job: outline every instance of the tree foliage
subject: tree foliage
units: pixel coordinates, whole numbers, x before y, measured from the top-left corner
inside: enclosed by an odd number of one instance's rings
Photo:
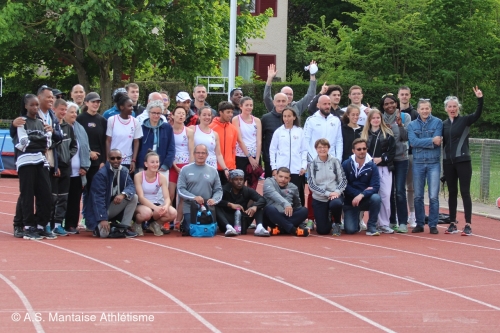
[[[216,73],[221,59],[228,56],[229,22],[229,1],[187,0],[59,0],[20,1],[0,1],[3,5],[0,11],[0,27],[4,32],[0,37],[0,64],[9,63],[5,68],[10,72],[20,66],[30,65],[48,70],[51,74],[66,67],[69,72],[74,71],[80,83],[88,90],[97,79],[104,106],[111,105],[111,90],[121,84],[122,73],[129,75],[132,82],[135,78],[136,69],[151,65],[159,75],[171,75],[192,83],[196,75],[208,75]],[[245,50],[248,37],[261,37],[271,12],[255,17],[245,12],[238,17],[237,43],[241,50]]]
[[[435,103],[434,111],[443,118],[445,116],[441,102],[447,95],[457,95],[463,103],[465,114],[475,110],[475,98],[471,88],[477,84],[485,93],[485,111],[481,124],[475,128],[481,130],[483,135],[499,137],[500,135],[494,128],[500,124],[500,118],[495,111],[500,107],[500,103],[496,97],[500,92],[500,87],[498,79],[500,68],[499,38],[500,30],[500,1],[494,0],[344,0],[359,9],[345,14],[354,20],[354,24],[346,25],[338,20],[328,20],[324,17],[316,24],[309,24],[303,27],[293,46],[293,53],[300,57],[307,54],[318,60],[323,71],[319,80],[333,82],[366,85],[378,84],[395,85],[410,85],[414,90],[414,97],[422,97],[431,98]]]

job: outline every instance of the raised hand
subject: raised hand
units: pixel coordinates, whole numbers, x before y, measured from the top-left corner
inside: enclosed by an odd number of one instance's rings
[[[478,87],[478,86],[474,87],[473,86],[473,90],[477,98],[481,98],[483,97],[483,93],[482,92]]]
[[[327,90],[328,90],[328,86],[326,82],[324,82],[324,84],[322,86],[320,93],[322,95],[326,94]]]
[[[270,64],[268,67],[268,79],[270,78],[274,78],[277,74],[276,65],[274,64]]]

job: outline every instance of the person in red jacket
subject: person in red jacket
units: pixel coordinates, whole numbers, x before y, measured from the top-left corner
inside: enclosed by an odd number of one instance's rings
[[[220,148],[227,169],[231,170],[236,168],[236,145],[237,141],[247,158],[249,155],[248,150],[242,139],[239,131],[231,122],[233,116],[234,106],[231,102],[225,101],[219,102],[218,109],[219,117],[215,117],[209,127],[219,134]],[[225,171],[218,163],[218,170],[222,185],[228,182],[225,176]]]

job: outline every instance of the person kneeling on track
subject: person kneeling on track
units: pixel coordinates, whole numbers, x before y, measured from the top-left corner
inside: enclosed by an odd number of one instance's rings
[[[282,230],[289,234],[294,234],[298,236],[307,237],[309,234],[309,230],[304,222],[308,213],[307,208],[301,206],[298,190],[297,186],[290,182],[291,177],[291,173],[289,169],[285,167],[280,167],[274,176],[266,179],[264,183],[264,197],[267,202],[264,212],[264,224],[268,229],[272,235],[277,235]]]
[[[235,211],[239,209],[241,212],[241,234],[246,234],[248,227],[255,218],[257,226],[254,234],[255,236],[270,237],[269,232],[263,226],[263,209],[266,203],[264,197],[257,193],[254,189],[244,186],[244,170],[236,169],[229,172],[229,182],[223,186],[223,193],[222,200],[216,206],[216,213],[218,225],[221,232],[225,232],[226,237],[236,236],[237,232],[234,227],[235,225]]]
[[[108,155],[108,161],[95,175],[89,193],[89,206],[87,206],[86,226],[92,230],[95,237],[105,238],[110,237],[110,238],[137,237],[136,233],[130,230],[131,225],[134,212],[137,206],[138,199],[134,184],[129,174],[129,170],[125,167],[121,166],[122,154],[118,149],[112,149]],[[120,223],[110,223],[109,220],[117,217],[123,213]]]

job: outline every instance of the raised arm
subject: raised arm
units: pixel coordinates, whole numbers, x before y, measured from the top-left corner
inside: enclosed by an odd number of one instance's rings
[[[264,90],[263,100],[267,110],[267,112],[270,112],[274,107],[272,95],[271,90],[272,82],[277,73],[275,64],[272,64],[268,66],[268,76]]]

